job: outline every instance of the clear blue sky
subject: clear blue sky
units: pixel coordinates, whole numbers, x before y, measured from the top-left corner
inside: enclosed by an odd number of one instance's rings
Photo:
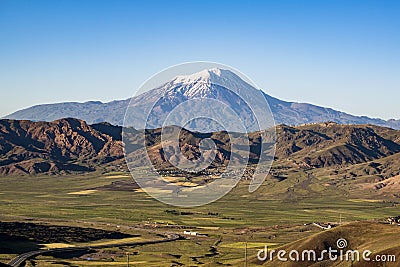
[[[75,1],[71,0],[33,1],[1,0],[0,5],[0,116],[34,104],[73,101],[125,99],[133,95],[142,82],[155,73],[171,65],[194,60],[216,61],[238,69],[247,75],[269,94],[284,100],[307,102],[330,107],[357,115],[400,119],[400,1],[323,1],[195,1]]]

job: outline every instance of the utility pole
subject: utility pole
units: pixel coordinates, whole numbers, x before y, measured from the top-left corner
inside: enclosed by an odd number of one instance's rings
[[[126,252],[127,258],[127,267],[131,266],[130,265],[129,258],[129,252]]]
[[[245,242],[245,259],[244,266],[247,267],[247,242]]]

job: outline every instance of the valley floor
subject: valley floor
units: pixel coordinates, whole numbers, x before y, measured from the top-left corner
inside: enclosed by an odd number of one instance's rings
[[[320,185],[326,182],[308,174],[298,172],[280,182],[267,180],[259,190],[251,194],[248,193],[246,180],[242,182],[226,196],[214,203],[200,207],[187,209],[172,207],[158,202],[139,190],[135,189],[134,181],[126,173],[92,174],[70,176],[4,177],[0,178],[0,200],[2,212],[0,218],[1,222],[28,222],[39,225],[74,226],[82,228],[94,228],[129,234],[138,239],[145,240],[160,238],[160,234],[173,233],[181,235],[186,239],[166,243],[105,248],[74,254],[64,254],[49,256],[39,256],[28,261],[27,266],[101,266],[126,266],[128,252],[131,266],[243,266],[247,247],[248,266],[255,266],[261,264],[256,259],[257,252],[266,245],[270,248],[292,246],[298,242],[298,247],[314,242],[318,236],[332,233],[335,238],[344,233],[350,242],[355,242],[351,238],[353,232],[362,232],[363,236],[357,237],[357,246],[379,248],[371,245],[379,228],[386,234],[386,239],[379,240],[383,250],[396,252],[395,241],[400,238],[400,226],[378,223],[387,217],[399,215],[400,211],[398,204],[395,200],[369,199],[364,194],[356,195],[347,195],[346,191],[327,189]],[[119,240],[103,237],[99,240],[57,239],[57,232],[46,233],[54,236],[48,241],[41,235],[32,236],[28,233],[16,230],[11,232],[3,227],[0,231],[0,262],[6,263],[16,255],[30,250],[114,242]],[[323,225],[330,223],[338,226],[326,231],[312,224],[317,221]],[[199,232],[199,236],[184,236],[184,230]],[[276,261],[273,266],[281,266]],[[356,221],[368,221],[362,223]]]

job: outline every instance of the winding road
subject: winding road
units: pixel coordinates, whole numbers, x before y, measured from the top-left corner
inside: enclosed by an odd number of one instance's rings
[[[37,250],[24,253],[19,255],[13,259],[8,263],[9,266],[18,267],[27,260],[34,257],[39,255],[50,254],[58,252],[82,251],[93,249],[105,248],[110,247],[133,246],[151,244],[167,242],[175,241],[181,239],[181,235],[170,233],[164,235],[165,237],[164,239],[160,239],[144,241],[136,242],[127,242],[112,244],[100,245],[86,246],[78,247],[58,248],[43,250]]]

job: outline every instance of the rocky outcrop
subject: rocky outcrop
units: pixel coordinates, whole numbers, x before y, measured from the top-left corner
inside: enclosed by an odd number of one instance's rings
[[[121,140],[116,140],[111,136],[92,127],[85,122],[77,119],[68,118],[49,122],[39,122],[8,120],[0,120],[0,175],[19,174],[35,174],[49,172],[49,173],[72,172],[83,172],[95,170],[99,164],[103,164],[123,158],[122,144]]]

